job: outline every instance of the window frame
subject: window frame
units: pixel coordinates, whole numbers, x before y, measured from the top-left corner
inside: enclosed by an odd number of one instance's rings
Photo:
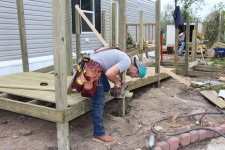
[[[90,21],[95,28],[95,8],[96,10],[95,5],[95,0],[92,0],[92,6],[93,4],[92,8],[93,6],[93,11],[83,10],[82,9],[80,10],[84,13],[87,13],[92,14],[92,18],[93,16],[92,21],[93,22]],[[83,31],[83,25],[82,21],[86,21],[84,20],[83,19],[80,15],[81,19],[80,17],[81,23],[81,33],[85,34],[86,33],[93,33],[92,29],[91,31]],[[82,0],[80,0],[80,7],[82,4]],[[90,28],[86,22],[85,22],[89,28]]]

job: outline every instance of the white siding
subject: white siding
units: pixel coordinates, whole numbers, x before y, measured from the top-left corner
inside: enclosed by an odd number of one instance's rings
[[[28,56],[30,58],[40,56],[44,56],[53,54],[52,43],[52,13],[51,0],[23,0],[24,6],[25,23],[27,40]],[[0,3],[0,57],[0,61],[6,61],[18,59],[21,59],[21,54],[19,36],[18,18],[17,13],[16,0],[1,0]]]
[[[53,46],[52,23],[52,0],[23,0],[24,6],[25,23],[27,40],[28,56],[30,58],[53,55]],[[20,42],[17,11],[16,0],[0,0],[0,62],[16,60],[20,60],[21,58]],[[155,23],[155,2],[147,0],[127,0],[127,23],[139,23],[139,13],[141,10],[144,11],[144,23]],[[81,49],[82,51],[95,49],[101,47],[102,45],[94,33],[81,33]],[[108,44],[110,40],[110,14],[111,4],[113,0],[101,0],[101,11],[106,11],[106,40]],[[72,36],[72,48],[75,53],[76,51],[75,33]],[[135,35],[135,29],[130,29],[133,35]],[[89,42],[85,42],[88,37]]]
[[[140,23],[140,11],[143,11],[143,15],[144,21],[142,22],[147,23],[155,23],[155,2],[154,2],[147,0],[131,0],[127,1],[127,23],[129,24],[136,23]],[[129,27],[129,31],[130,31],[135,41],[136,39],[136,27]],[[144,32],[145,28],[143,26],[143,34],[146,33]],[[152,32],[150,35],[150,39],[152,39]],[[139,40],[139,36],[137,35],[137,40],[138,42]],[[139,28],[137,32],[137,33],[138,35],[139,33]],[[152,29],[149,30],[152,31]],[[142,36],[145,37],[145,35]],[[154,33],[153,34],[154,36]]]

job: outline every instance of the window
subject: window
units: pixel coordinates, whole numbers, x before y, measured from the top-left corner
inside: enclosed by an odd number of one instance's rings
[[[100,34],[101,32],[101,7],[100,0],[71,0],[72,2],[72,29],[73,33],[76,33],[75,28],[75,5],[78,4],[83,12],[89,20],[95,27]],[[81,16],[81,32],[93,32],[87,24]]]

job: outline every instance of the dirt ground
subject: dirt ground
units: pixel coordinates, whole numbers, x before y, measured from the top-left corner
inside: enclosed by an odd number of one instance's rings
[[[151,133],[151,127],[152,123],[164,117],[176,115],[176,111],[183,115],[193,114],[199,112],[211,111],[218,112],[215,108],[213,104],[209,103],[209,101],[202,97],[198,89],[188,88],[184,85],[179,83],[177,80],[170,78],[161,82],[160,88],[157,88],[155,84],[150,85],[134,90],[134,97],[126,100],[127,107],[126,108],[126,116],[123,118],[117,116],[117,101],[114,100],[106,104],[104,118],[105,126],[107,133],[116,136],[117,142],[110,144],[103,144],[98,142],[92,141],[92,129],[91,112],[88,113],[73,120],[69,123],[70,132],[69,136],[71,149],[82,150],[134,150],[140,148],[143,150],[147,150],[149,137]],[[46,121],[26,116],[6,111],[0,109],[0,150],[57,150],[56,128],[56,124],[51,122]],[[182,119],[177,119],[175,124],[171,120],[163,122],[159,125],[163,128],[162,132],[176,132],[182,129],[189,129],[197,126],[195,124],[197,117],[190,117]],[[213,144],[221,144],[225,143],[224,138],[219,138],[215,139],[195,143],[186,147],[180,148],[186,150],[195,150],[199,149],[203,150],[210,149],[210,146],[214,148]],[[203,124],[207,126],[216,126],[225,123],[225,115],[206,115],[203,119]],[[156,136],[156,142],[157,142],[170,137],[160,136]],[[191,80],[200,81],[209,80],[209,78],[191,78]]]

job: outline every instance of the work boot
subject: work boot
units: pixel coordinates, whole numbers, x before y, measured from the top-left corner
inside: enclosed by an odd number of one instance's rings
[[[107,142],[115,142],[115,137],[107,135],[105,135],[98,137],[94,137],[93,139],[94,141]]]

